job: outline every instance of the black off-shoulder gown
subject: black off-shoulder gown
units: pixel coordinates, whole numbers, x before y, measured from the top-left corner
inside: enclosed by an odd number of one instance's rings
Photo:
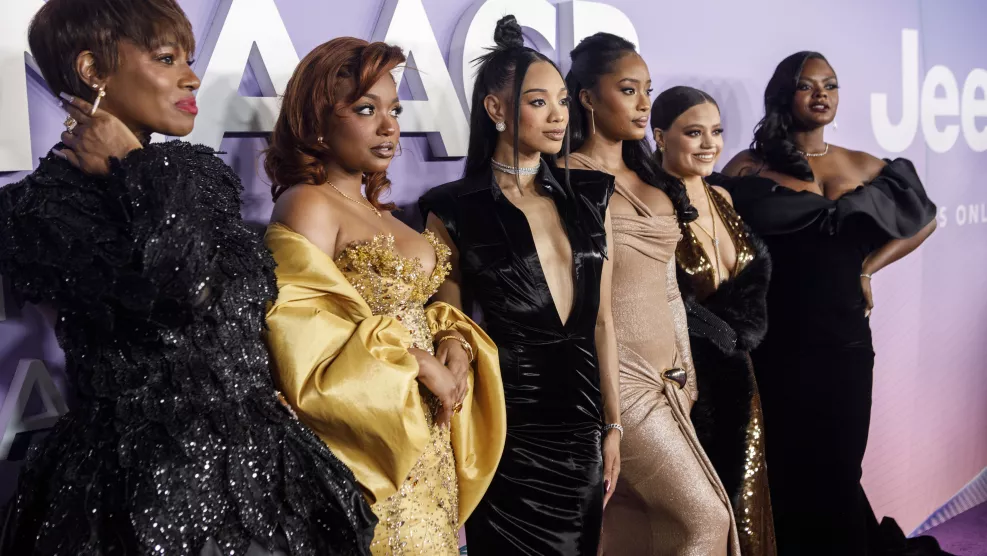
[[[293,555],[368,554],[375,521],[350,471],[278,401],[261,337],[266,303],[276,295],[273,260],[257,235],[244,225],[240,215],[240,182],[235,173],[207,148],[178,141],[147,146],[114,163],[107,177],[89,177],[50,153],[27,179],[0,189],[0,268],[18,299],[57,308],[56,332],[79,403],[29,456],[8,512],[1,554],[23,556],[253,554],[279,548]]]
[[[566,322],[561,322],[542,269],[526,217],[500,192],[491,172],[434,188],[419,201],[424,217],[433,212],[445,225],[458,249],[464,290],[470,293],[483,312],[486,330],[498,346],[506,399],[508,433],[504,453],[491,487],[465,526],[470,556],[539,555],[596,555],[602,525],[603,475],[601,436],[603,413],[595,332],[605,245],[604,215],[614,186],[612,177],[596,171],[571,171],[572,194],[564,185],[563,172],[543,162],[539,180],[556,205],[573,251],[574,307]]]
[[[812,192],[796,192],[761,176],[724,181],[743,220],[766,242],[773,261],[773,273],[767,297],[769,331],[752,356],[763,407],[767,463],[779,555],[841,555],[886,554],[877,533],[877,523],[860,483],[871,413],[874,349],[859,277],[865,257],[892,239],[912,237],[935,217],[936,206],[929,200],[912,164],[903,158],[889,163],[876,179],[832,201]]]

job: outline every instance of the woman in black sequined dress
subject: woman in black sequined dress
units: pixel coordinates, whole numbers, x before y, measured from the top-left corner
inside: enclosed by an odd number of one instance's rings
[[[51,89],[62,94],[71,115],[62,141],[25,180],[0,189],[0,268],[18,300],[49,307],[57,312],[56,331],[79,402],[30,456],[5,519],[1,551],[5,555],[283,555],[367,554],[375,520],[348,469],[278,401],[261,338],[265,305],[276,293],[272,257],[240,218],[239,178],[208,148],[177,141],[151,145],[145,140],[153,132],[182,137],[191,131],[196,111],[193,94],[200,84],[187,63],[194,46],[190,24],[174,0],[50,0],[38,13],[29,32],[32,51]]]

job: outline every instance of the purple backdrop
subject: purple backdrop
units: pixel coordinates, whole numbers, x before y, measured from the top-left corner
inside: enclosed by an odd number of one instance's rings
[[[987,297],[987,196],[977,179],[987,173],[987,158],[961,135],[951,149],[940,153],[929,149],[921,124],[910,146],[898,155],[914,160],[934,201],[941,207],[939,231],[916,253],[883,272],[874,280],[876,307],[872,320],[877,354],[873,423],[864,472],[865,487],[878,514],[894,515],[906,530],[914,527],[987,465],[987,342]],[[752,127],[760,116],[762,90],[777,62],[794,51],[808,49],[824,52],[840,76],[841,96],[837,125],[826,134],[830,142],[882,156],[893,156],[881,148],[871,122],[871,94],[887,93],[891,123],[902,119],[902,29],[919,31],[919,89],[929,68],[944,65],[955,77],[960,90],[977,68],[987,67],[987,5],[979,0],[870,0],[833,0],[825,4],[802,5],[780,0],[717,1],[698,9],[694,3],[608,0],[634,21],[657,91],[682,83],[703,88],[719,99],[726,130],[726,151],[721,165],[750,142]],[[327,39],[346,34],[370,38],[384,2],[276,0],[299,57]],[[21,358],[43,358],[59,381],[62,357],[49,330],[32,307],[14,315],[8,306],[7,321],[0,321],[0,401]],[[462,160],[435,160],[424,137],[403,137],[403,155],[392,164],[393,200],[407,207],[429,188],[459,176]],[[258,170],[264,139],[226,137],[221,148],[246,184],[244,215],[252,221],[265,222],[271,210],[267,182]],[[64,115],[41,83],[28,79],[33,155],[40,158],[56,140]],[[454,28],[470,4],[469,0],[423,0],[442,53],[448,62]],[[213,24],[218,0],[180,0],[199,36]],[[0,499],[9,493],[17,462],[0,462]],[[240,90],[246,95],[260,95],[256,81],[247,70]],[[933,118],[939,129],[961,122],[958,116]],[[0,185],[19,179],[24,173],[0,174]],[[987,113],[973,119],[976,129],[987,127]],[[987,92],[982,87],[973,96],[981,104]]]

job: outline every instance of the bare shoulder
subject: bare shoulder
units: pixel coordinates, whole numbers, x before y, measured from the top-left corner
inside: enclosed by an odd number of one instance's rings
[[[756,174],[762,164],[754,155],[752,151],[748,149],[740,152],[731,159],[724,168],[722,173],[732,177]]]
[[[727,201],[727,203],[733,206],[733,201],[732,197],[728,191],[722,187],[713,185],[715,186],[711,186],[714,191],[715,191]]]
[[[333,200],[316,186],[306,185],[297,185],[286,190],[278,199],[275,205],[271,220],[272,223],[281,223],[307,239],[327,253],[333,253],[338,232],[338,211]]]
[[[870,154],[865,152],[846,149],[842,149],[845,153],[848,163],[858,172],[862,175],[866,176],[866,181],[869,181],[878,176],[886,165],[885,161]]]

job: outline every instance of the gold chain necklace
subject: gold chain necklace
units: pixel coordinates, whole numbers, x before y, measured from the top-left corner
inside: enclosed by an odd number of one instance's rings
[[[714,275],[716,283],[720,283],[720,261],[719,246],[720,242],[716,232],[716,216],[714,210],[713,201],[709,186],[703,179],[703,184],[706,195],[710,213],[712,225],[712,234],[697,221],[692,222],[712,240],[715,262],[714,271]]]
[[[333,188],[337,192],[345,198],[359,205],[372,211],[378,218],[382,218],[381,212],[375,207],[367,201],[368,202],[361,202],[351,197],[342,191],[338,188],[331,182],[327,182],[329,186]]]

